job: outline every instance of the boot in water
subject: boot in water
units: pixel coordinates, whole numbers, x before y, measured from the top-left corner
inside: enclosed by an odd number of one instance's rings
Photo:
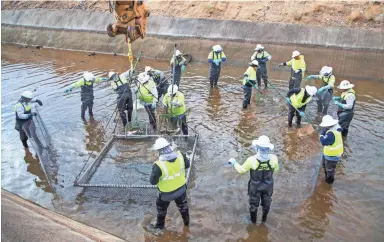
[[[263,211],[262,217],[262,221],[263,223],[266,222],[268,213],[269,212]]]
[[[255,212],[250,212],[250,218],[252,223],[255,224],[256,224],[257,215],[257,211]]]

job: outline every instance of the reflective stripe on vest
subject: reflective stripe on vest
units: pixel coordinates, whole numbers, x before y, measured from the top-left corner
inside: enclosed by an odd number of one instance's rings
[[[164,96],[166,106],[168,107],[168,114],[172,114],[176,116],[178,116],[183,114],[186,112],[186,108],[185,104],[184,99],[181,94],[180,96],[178,91],[175,96],[171,99],[170,94],[168,93]],[[181,107],[177,107],[171,104],[172,101],[176,101],[183,105]]]
[[[157,185],[160,191],[163,192],[171,192],[176,190],[182,186],[186,184],[185,173],[185,165],[183,156],[180,151],[178,151],[176,160],[174,162],[164,161],[159,160],[155,162],[160,168],[162,172],[162,176],[161,176]]]
[[[324,146],[323,151],[324,155],[331,156],[340,156],[342,155],[344,150],[343,148],[343,144],[341,132],[334,130],[330,129],[332,130],[329,130],[325,133],[331,132],[334,134],[335,138],[335,142],[331,145]]]
[[[25,105],[20,102],[19,102],[14,106],[14,110],[16,114],[16,120],[22,120],[20,121],[27,120],[29,119],[20,119],[18,116],[17,111],[17,107],[21,105],[22,107],[23,105],[24,110],[24,114],[30,114],[31,112],[31,105],[30,107],[29,103]]]
[[[354,111],[355,101],[356,103],[356,98],[355,91],[352,89],[351,89],[347,91],[342,93],[340,97],[341,97],[341,101],[339,101],[343,104],[347,104],[346,99],[348,99],[348,97],[353,95],[355,99],[353,105],[351,109],[338,108],[338,111],[352,112]]]
[[[309,96],[303,104],[302,101],[304,97],[305,90],[303,87],[300,92],[297,94],[293,94],[290,98],[291,103],[293,107],[298,108],[296,109],[300,108],[306,104],[311,100],[311,96],[310,98]]]
[[[218,53],[217,53],[213,51],[211,52],[212,54],[212,59],[215,60],[221,60],[222,58],[222,52]]]
[[[153,80],[150,79],[149,81],[145,83],[140,85],[138,96],[139,98],[140,99],[146,103],[152,103],[154,98],[153,94],[149,91],[154,87],[156,87],[156,85]]]

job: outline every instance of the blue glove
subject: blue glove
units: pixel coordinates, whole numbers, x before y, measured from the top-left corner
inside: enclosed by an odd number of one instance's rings
[[[299,111],[300,116],[303,117],[305,116],[305,113],[301,111],[300,113]]]
[[[210,63],[213,63],[213,60],[212,59],[208,59],[209,64]]]
[[[318,89],[318,94],[320,94],[328,89],[328,88],[329,87],[325,86]]]
[[[316,75],[309,75],[306,79],[307,81],[313,79],[317,78],[314,76]]]
[[[185,65],[182,65],[181,68],[181,69],[182,74],[185,70]]]
[[[323,137],[326,133],[328,129],[324,129],[321,133],[322,136],[323,134]]]
[[[212,61],[218,66],[220,65],[221,60],[220,60],[217,59]]]
[[[291,104],[290,98],[286,97],[285,99],[288,104]]]
[[[264,64],[265,63],[270,60],[267,58],[262,59],[264,60]]]
[[[338,107],[343,108],[343,104],[337,101],[334,101],[334,105],[335,103]]]
[[[338,101],[342,98],[340,97],[333,97],[332,100],[334,101]]]
[[[155,103],[152,103],[151,107],[153,108],[151,109],[156,109],[156,105],[157,107],[156,102],[154,102]]]
[[[136,87],[135,87],[131,90],[133,90],[133,93],[137,93],[138,92],[138,88]]]
[[[72,91],[73,90],[73,86],[71,86],[65,89],[65,93],[68,93]]]
[[[110,79],[108,78],[104,77],[99,79],[102,81],[108,81]]]
[[[220,60],[225,61],[226,61],[226,58],[224,57]]]
[[[232,158],[230,158],[228,162],[230,164],[235,165],[233,164],[237,163],[236,159]]]

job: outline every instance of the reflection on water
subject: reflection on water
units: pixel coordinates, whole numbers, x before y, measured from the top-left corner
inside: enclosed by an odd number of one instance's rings
[[[187,123],[200,134],[196,163],[192,173],[188,191],[191,216],[191,225],[188,232],[183,230],[181,217],[175,205],[170,206],[166,222],[167,231],[159,238],[145,232],[145,228],[156,217],[155,202],[149,194],[118,189],[90,189],[86,191],[73,187],[73,181],[91,153],[96,156],[115,127],[104,129],[115,108],[116,96],[107,83],[95,86],[94,119],[84,124],[80,117],[80,90],[68,95],[63,94],[64,88],[79,79],[84,71],[91,71],[98,75],[106,75],[108,71],[123,72],[129,67],[125,57],[106,55],[87,56],[87,53],[27,48],[2,44],[2,187],[49,208],[53,208],[73,218],[133,241],[306,241],[321,240],[328,241],[353,240],[380,241],[384,236],[383,204],[384,196],[383,176],[384,168],[384,151],[383,135],[379,131],[384,129],[383,105],[384,101],[384,83],[349,78],[355,84],[357,96],[356,114],[352,122],[342,166],[337,169],[336,182],[332,187],[324,183],[322,173],[318,176],[321,149],[316,132],[307,136],[302,129],[287,128],[287,106],[272,87],[259,98],[253,95],[251,104],[247,110],[242,109],[242,90],[239,80],[246,67],[224,66],[218,88],[208,90],[207,66],[191,63],[187,68],[181,83],[187,106],[192,108]],[[242,162],[253,153],[250,145],[252,140],[263,134],[268,135],[275,146],[274,152],[279,158],[281,169],[275,176],[275,186],[271,212],[265,225],[249,225],[247,189],[249,174],[241,175],[225,165],[230,156]],[[14,116],[13,107],[24,90],[34,90],[36,97],[45,102],[40,112],[51,135],[59,170],[55,175],[56,193],[60,198],[60,209],[52,204],[55,197],[46,182],[36,156],[25,152],[14,129]],[[113,147],[109,158],[101,167],[122,165],[131,152],[142,153],[143,149],[135,149],[131,143]],[[289,73],[270,70],[269,74],[273,83],[283,94],[287,90]],[[169,70],[169,62],[144,61],[139,63],[139,70],[148,65],[161,70]],[[310,103],[306,110],[317,131],[321,117],[316,114],[316,104]],[[99,173],[101,179],[116,179],[130,174],[119,174],[110,178],[112,171],[108,168]],[[341,69],[346,73],[336,73],[337,83],[350,74],[346,67]],[[132,168],[145,176],[147,165]],[[280,51],[291,53],[291,48],[281,46]],[[139,112],[140,119],[147,120],[146,112]],[[331,114],[335,114],[336,108],[333,104],[330,108]],[[384,54],[373,53],[376,60]],[[112,194],[118,194],[125,199],[119,199]],[[309,64],[316,59],[306,58]],[[318,81],[308,82],[320,86]],[[380,63],[364,63],[378,66]],[[123,128],[117,124],[120,133]],[[140,178],[142,183],[148,181]]]

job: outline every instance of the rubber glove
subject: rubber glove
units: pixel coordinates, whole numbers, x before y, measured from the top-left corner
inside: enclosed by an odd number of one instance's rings
[[[210,63],[213,63],[213,60],[212,59],[208,59],[209,64]]]
[[[222,60],[215,59],[217,60],[213,60],[213,62],[217,65],[215,66],[219,66],[221,61]]]
[[[32,116],[36,116],[38,114],[35,112],[33,112],[29,115]]]
[[[305,116],[305,113],[301,111],[300,113],[299,111],[300,116],[303,117]]]
[[[264,60],[264,64],[265,63],[270,60],[267,58],[262,59]]]
[[[309,75],[306,79],[307,81],[313,79],[317,78],[314,76],[316,75]]]
[[[68,87],[66,90],[65,88],[65,93],[68,93],[72,91],[74,87],[72,86]]]
[[[303,70],[299,69],[294,71],[296,72],[294,73],[299,73]]]
[[[290,98],[286,97],[285,99],[288,104],[290,104],[291,103]]]
[[[185,65],[182,65],[181,68],[181,69],[182,74],[185,70]]]
[[[265,61],[266,60],[262,59],[258,62],[261,63],[265,63]]]
[[[138,92],[138,88],[136,87],[135,87],[131,90],[133,90],[133,93],[137,93]]]
[[[287,64],[285,63],[280,63],[279,66],[285,66]]]
[[[224,57],[220,60],[225,61],[226,61],[226,58]]]
[[[103,77],[99,79],[102,81],[108,81],[109,79],[110,78]]]
[[[151,106],[153,108],[151,109],[156,109],[157,104],[156,103],[155,101],[154,101]]]
[[[235,165],[233,164],[237,163],[236,159],[232,158],[230,158],[228,162],[230,164]]]
[[[343,108],[343,104],[337,101],[334,101],[334,105],[335,103],[338,107]]]
[[[186,64],[182,61],[183,62],[179,62],[179,66],[182,66]]]
[[[324,136],[328,130],[329,129],[325,129],[321,132],[321,136],[322,134]]]
[[[328,88],[329,87],[325,86],[318,89],[318,94],[320,94],[328,89]]]
[[[38,106],[43,106],[43,104],[41,100],[36,99],[35,102],[36,102],[40,105]]]
[[[342,98],[340,97],[333,97],[332,100],[334,101],[338,101]]]

